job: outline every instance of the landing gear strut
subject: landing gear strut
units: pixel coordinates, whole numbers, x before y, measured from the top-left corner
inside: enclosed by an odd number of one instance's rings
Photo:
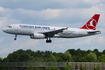
[[[16,34],[14,40],[17,40],[17,36]]]
[[[46,43],[51,43],[53,41],[49,38],[47,38]]]

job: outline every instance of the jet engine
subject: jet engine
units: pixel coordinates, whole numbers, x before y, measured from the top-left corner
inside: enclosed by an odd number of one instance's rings
[[[45,35],[43,34],[37,33],[35,33],[29,37],[32,39],[44,39],[45,37]]]

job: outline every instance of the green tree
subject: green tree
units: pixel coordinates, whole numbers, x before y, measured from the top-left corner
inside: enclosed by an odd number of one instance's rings
[[[81,63],[80,70],[86,70],[86,66],[82,66],[82,65]]]
[[[96,53],[99,53],[98,49],[94,49],[95,54]]]
[[[92,52],[92,50],[87,50],[87,54],[88,53]]]
[[[104,49],[102,53],[105,54],[105,50]]]
[[[18,62],[19,60],[19,54],[15,53],[12,53],[8,55],[7,58],[9,62]]]
[[[95,67],[94,66],[94,70],[100,70],[100,66],[99,65]]]
[[[28,55],[33,56],[34,56],[35,53],[33,53],[35,52],[29,49],[23,52],[26,52]]]
[[[86,55],[89,53],[87,51],[79,49],[76,50],[72,49],[67,50],[69,51],[72,56],[72,61],[78,62],[85,61],[86,63]]]
[[[67,51],[65,52],[63,57],[64,61],[68,61],[68,62],[72,60],[71,53],[70,55],[69,51]]]
[[[4,59],[0,57],[0,62]]]
[[[8,62],[9,61],[8,58],[4,58],[3,61],[4,62]]]
[[[98,49],[94,49],[94,51],[93,51],[97,56],[97,57],[102,55],[102,52],[99,52]]]
[[[72,66],[70,65],[68,65],[64,67],[64,70],[72,70]]]
[[[56,62],[57,61],[54,55],[52,54],[50,54],[49,61],[52,62]]]
[[[20,54],[26,51],[23,50],[21,49],[18,50],[13,52],[14,53]]]
[[[100,62],[105,62],[105,54],[104,54],[100,56],[99,59]]]
[[[24,52],[20,54],[19,59],[22,63],[23,62],[25,61],[25,62],[30,60],[30,56],[26,53]]]
[[[91,52],[87,55],[87,61],[92,62],[98,61],[97,60],[97,55],[95,53]]]
[[[100,61],[105,62],[105,58],[104,60],[105,56],[105,50],[102,51],[104,52],[99,52],[98,49],[94,49],[93,51],[91,50],[87,50],[87,51],[79,49],[75,50],[76,49],[70,49],[66,51],[64,52],[66,53],[60,53],[62,52],[58,53],[50,51],[43,51],[37,50],[39,51],[33,51],[29,49],[27,50],[18,49],[20,50],[14,51],[14,52],[9,54],[6,59],[5,57],[2,61],[7,62],[16,62],[23,61],[21,62],[26,61],[38,62],[42,62],[45,61],[43,62],[49,61],[56,62],[54,61],[61,62],[65,62],[63,61],[69,62],[67,61],[82,62],[87,62],[87,61],[91,62],[95,61],[93,62],[98,61]],[[1,62],[1,58],[0,60]]]
[[[66,50],[68,51],[72,54],[70,55],[75,55],[76,54],[76,50],[74,49],[68,49],[70,50]]]
[[[64,60],[63,61],[64,54],[62,53],[57,53],[55,56],[55,57],[58,63],[59,62],[63,62]]]
[[[33,61],[38,62],[43,62],[45,60],[43,58],[37,57],[33,59],[35,60]]]

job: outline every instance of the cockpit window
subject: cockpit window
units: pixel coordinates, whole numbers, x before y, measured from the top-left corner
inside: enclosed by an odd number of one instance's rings
[[[12,28],[12,26],[7,26],[10,28]]]

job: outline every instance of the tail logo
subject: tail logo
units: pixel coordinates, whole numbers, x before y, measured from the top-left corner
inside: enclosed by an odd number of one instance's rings
[[[100,15],[101,14],[95,14],[84,26],[79,29],[87,29],[96,30],[96,26],[98,22]]]
[[[86,25],[86,26],[89,30],[90,28],[94,30],[95,28],[96,30],[96,23],[97,23],[95,19],[91,19],[89,24],[88,22]]]
[[[90,21],[90,25],[88,26],[96,27],[92,24],[96,23],[96,21],[97,20],[93,19]]]

